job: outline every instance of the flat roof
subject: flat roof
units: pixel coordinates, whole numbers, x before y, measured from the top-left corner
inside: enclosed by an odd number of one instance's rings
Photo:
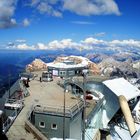
[[[49,67],[62,68],[66,68],[64,69],[69,68],[76,68],[87,67],[89,62],[91,61],[87,59],[87,58],[79,56],[70,56],[68,57],[63,57],[61,58],[65,61],[63,62],[55,62],[47,63],[47,66]],[[68,61],[69,62],[73,60],[68,60],[71,58],[76,58],[82,61],[80,62],[82,63],[74,64],[67,64],[64,62]]]
[[[128,101],[138,96],[140,96],[140,90],[136,87],[129,83],[128,81],[123,78],[116,78],[118,79],[107,80],[102,83],[109,88],[115,95],[116,93],[116,96],[118,96],[122,95],[126,97],[127,101]]]
[[[28,89],[30,93],[33,98],[32,99],[35,105],[39,105],[35,107],[35,111],[44,112],[50,111],[50,109],[55,112],[57,107],[59,109],[59,113],[61,110],[61,112],[63,111],[64,101],[64,89],[57,84],[59,80],[63,80],[57,77],[54,78],[53,81],[49,82],[40,82],[39,79],[40,75],[41,77],[42,72],[36,72],[37,75],[38,73],[38,78],[37,76],[34,80],[30,81],[29,85],[30,87]],[[68,92],[66,92],[65,95],[65,105],[66,109],[72,109],[75,105],[83,105],[83,101],[82,104],[81,104],[81,100],[80,98],[76,98],[75,96]],[[77,107],[78,109],[78,106]]]
[[[71,68],[76,68],[87,67],[88,64],[82,64],[84,63],[76,64],[68,64],[61,62],[56,62],[58,63],[51,62],[53,63],[48,63],[47,66],[49,67],[62,68],[66,69]]]

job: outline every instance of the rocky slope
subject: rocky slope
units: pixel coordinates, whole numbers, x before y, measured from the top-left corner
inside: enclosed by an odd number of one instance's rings
[[[42,70],[47,68],[47,64],[40,59],[35,59],[32,63],[27,65],[26,67],[26,71],[33,71]]]
[[[107,76],[111,76],[112,78],[112,76],[123,77],[130,77],[135,78],[139,77],[140,73],[140,71],[139,62],[136,63],[135,60],[133,63],[132,59],[128,59],[125,61],[118,61],[111,57],[109,58],[107,58],[103,60],[103,61],[98,64],[98,65],[100,69],[102,74]]]

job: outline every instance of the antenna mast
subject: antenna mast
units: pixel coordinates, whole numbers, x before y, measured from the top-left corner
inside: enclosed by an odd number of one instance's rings
[[[66,88],[65,86],[66,86],[64,83],[64,105],[63,110],[64,114],[63,119],[63,140],[65,140],[65,94],[66,90],[65,92]]]

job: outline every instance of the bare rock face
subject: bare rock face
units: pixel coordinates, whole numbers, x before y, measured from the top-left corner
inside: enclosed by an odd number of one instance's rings
[[[91,73],[97,75],[100,74],[100,70],[98,66],[94,63],[90,61],[89,60],[88,65],[90,72],[93,72]]]
[[[35,59],[32,63],[27,65],[26,67],[26,71],[34,71],[47,69],[47,64],[40,59]]]

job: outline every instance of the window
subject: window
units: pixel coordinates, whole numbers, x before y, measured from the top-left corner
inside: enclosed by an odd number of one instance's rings
[[[59,74],[63,76],[64,75],[66,75],[66,71],[60,71]]]
[[[45,122],[39,122],[39,127],[44,128],[45,128]]]
[[[69,71],[69,73],[68,71],[69,75],[74,75],[74,71]]]
[[[57,125],[55,124],[51,124],[51,129],[57,130]]]

